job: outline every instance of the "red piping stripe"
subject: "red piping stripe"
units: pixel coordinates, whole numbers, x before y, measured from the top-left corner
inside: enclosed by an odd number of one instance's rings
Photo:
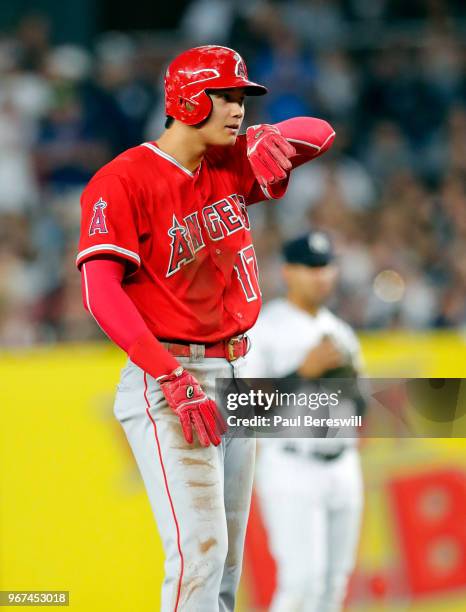
[[[177,536],[177,544],[180,557],[180,575],[178,585],[177,597],[175,605],[174,612],[177,612],[180,598],[182,580],[184,569],[184,559],[181,548],[179,524],[176,515],[168,484],[165,468],[162,457],[161,449],[158,437],[156,424],[150,412],[150,404],[148,400],[147,393],[148,386],[147,385],[147,375],[144,371],[144,397],[147,405],[146,412],[153,425],[154,433],[158,451],[159,458],[163,474],[165,485],[176,528]]]

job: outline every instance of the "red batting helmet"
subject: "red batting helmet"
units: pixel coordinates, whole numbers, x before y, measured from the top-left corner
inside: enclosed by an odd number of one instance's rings
[[[165,77],[165,96],[166,114],[188,125],[195,125],[206,119],[210,114],[212,107],[212,101],[205,91],[209,89],[226,89],[240,87],[246,88],[246,95],[264,95],[268,90],[263,86],[248,80],[247,69],[244,61],[237,52],[226,47],[211,45],[207,45],[190,49],[177,56],[168,67]]]

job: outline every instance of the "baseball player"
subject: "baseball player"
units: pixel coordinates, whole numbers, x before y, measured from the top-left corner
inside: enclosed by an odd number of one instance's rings
[[[262,439],[259,447],[256,486],[272,553],[277,563],[277,587],[270,610],[274,612],[334,612],[341,609],[349,577],[354,565],[363,499],[363,489],[359,458],[354,439],[303,438],[296,439]],[[329,238],[324,232],[314,232],[286,243],[283,249],[284,260],[283,274],[287,289],[286,297],[273,300],[266,305],[250,334],[252,346],[247,367],[247,376],[261,378],[278,378],[293,377],[311,379],[335,376],[341,378],[354,377],[360,368],[360,351],[358,341],[351,328],[323,305],[335,286],[337,271]],[[360,411],[362,397],[358,396],[352,409]]]
[[[266,88],[249,80],[244,60],[233,49],[217,46],[201,46],[181,53],[169,66],[165,76],[166,126],[159,138],[123,152],[94,175],[82,194],[82,225],[77,265],[81,269],[84,304],[106,334],[130,356],[118,386],[114,411],[125,432],[143,478],[163,544],[166,558],[161,610],[210,612],[233,610],[240,574],[253,475],[255,448],[252,440],[222,438],[226,427],[213,400],[215,379],[239,376],[248,345],[245,333],[255,323],[261,303],[257,266],[246,207],[261,200],[283,196],[291,169],[325,152],[335,136],[329,123],[315,118],[295,118],[276,125],[257,125],[238,135],[244,116],[244,96],[266,94]]]

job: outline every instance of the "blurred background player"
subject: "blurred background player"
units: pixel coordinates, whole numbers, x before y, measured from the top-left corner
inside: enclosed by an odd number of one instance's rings
[[[341,609],[350,575],[354,567],[363,501],[363,488],[359,458],[355,439],[282,438],[260,440],[256,486],[272,553],[277,565],[277,587],[270,610],[274,612],[336,612]],[[250,334],[252,346],[248,359],[247,372],[249,377],[318,379],[328,377],[356,377],[361,367],[359,342],[351,328],[323,305],[335,289],[338,271],[329,237],[324,232],[315,231],[284,244],[283,251],[284,258],[283,275],[287,289],[286,297],[273,300],[266,305]],[[355,414],[361,408],[359,403],[352,407]]]

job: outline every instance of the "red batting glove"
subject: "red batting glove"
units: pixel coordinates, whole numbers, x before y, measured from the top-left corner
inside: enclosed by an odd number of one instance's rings
[[[286,178],[288,172],[292,167],[289,158],[296,154],[296,150],[281,134],[279,130],[275,126],[267,124],[260,124],[248,128],[246,132],[247,144],[247,155],[254,173],[260,185],[266,188],[268,184],[277,182]]]
[[[185,439],[190,445],[193,441],[193,425],[202,446],[207,447],[211,443],[218,447],[221,441],[221,435],[226,432],[226,425],[214,401],[208,398],[195,378],[180,366],[170,374],[157,379],[169,406],[179,417]]]

